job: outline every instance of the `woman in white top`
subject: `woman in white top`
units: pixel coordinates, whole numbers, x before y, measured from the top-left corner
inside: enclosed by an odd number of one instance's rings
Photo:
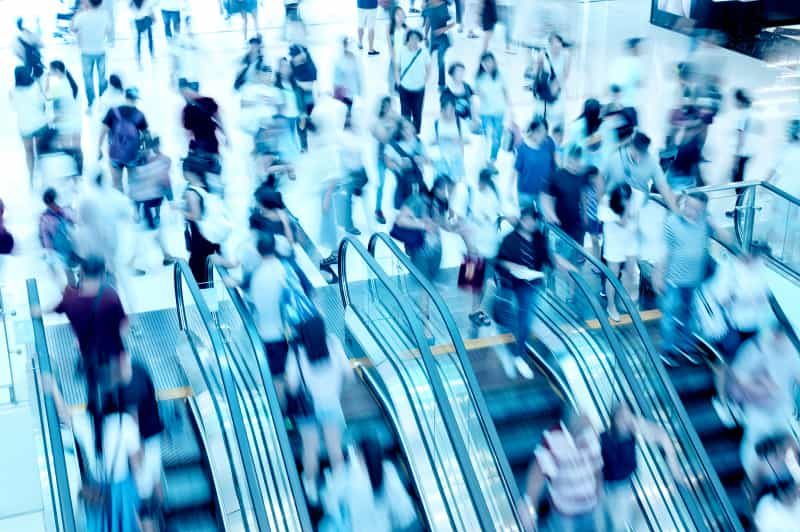
[[[51,61],[46,84],[46,91],[48,99],[52,101],[53,107],[53,125],[59,134],[62,147],[71,148],[80,150],[81,142],[82,117],[77,101],[78,85],[62,61]]]
[[[15,70],[15,85],[10,94],[11,103],[17,114],[17,123],[19,132],[22,139],[26,154],[26,161],[29,173],[29,178],[32,183],[33,178],[36,154],[36,145],[38,141],[46,132],[48,122],[45,97],[39,85],[35,81],[24,66],[17,66]]]
[[[130,5],[131,11],[133,16],[136,33],[136,56],[138,65],[141,69],[141,47],[142,35],[146,32],[148,41],[148,48],[152,60],[154,57],[152,27],[154,20],[153,0],[131,0]]]
[[[639,254],[637,230],[637,225],[632,217],[635,209],[631,208],[633,203],[631,186],[625,183],[621,183],[612,189],[598,208],[598,218],[603,224],[603,257],[612,273],[618,277],[623,263],[627,264],[622,282],[629,294],[638,294],[638,287],[634,287],[635,281],[633,272],[638,271],[636,262]],[[620,321],[620,316],[616,306],[616,292],[610,281],[606,281],[606,289],[608,304],[608,314],[611,320]]]
[[[547,109],[548,121],[552,125],[563,124],[564,118],[564,91],[567,86],[571,68],[571,57],[565,41],[562,36],[556,33],[552,33],[548,39],[547,55],[560,88],[560,90],[555,102],[548,104]]]
[[[281,143],[281,154],[288,161],[294,161],[300,151],[300,142],[298,134],[298,126],[300,115],[300,109],[298,99],[298,89],[292,79],[292,72],[291,65],[288,59],[284,57],[279,60],[275,80],[275,86],[279,89],[282,96],[281,100],[282,104],[279,114],[286,119],[287,123],[285,130],[285,138]]]
[[[406,14],[402,7],[396,5],[391,12],[390,22],[387,28],[387,40],[389,52],[389,61],[388,84],[389,93],[396,93],[396,88],[395,71],[398,54],[399,51],[404,44],[405,36],[408,29],[406,22]]]
[[[455,111],[455,99],[447,96],[442,96],[440,107],[440,116],[436,120],[434,126],[436,144],[439,148],[440,156],[436,164],[437,172],[441,175],[447,175],[456,185],[463,180],[465,174],[464,151],[464,143],[461,125]]]
[[[321,428],[331,465],[334,470],[343,465],[342,442],[342,433],[345,423],[340,398],[344,383],[352,378],[352,371],[341,343],[335,336],[326,332],[325,324],[321,317],[316,316],[307,320],[300,326],[299,337],[295,339],[293,352],[289,356],[286,369],[286,384],[289,397],[303,396],[312,402],[313,414],[302,412],[292,412],[292,404],[297,402],[289,399],[288,412],[294,415],[301,435],[302,445],[303,484],[309,501],[313,504],[318,500],[317,480],[320,447],[319,432]]]
[[[131,415],[121,412],[112,395],[105,395],[103,409],[98,408],[96,402],[90,402],[86,410],[74,413],[70,410],[50,375],[42,375],[42,387],[53,399],[61,422],[71,429],[84,466],[84,474],[82,490],[86,490],[84,499],[85,509],[85,529],[89,532],[138,532],[140,528],[138,515],[139,499],[133,473],[138,468],[141,461],[141,443],[138,425]],[[89,493],[97,489],[109,489],[108,498],[103,505],[91,500]]]
[[[395,82],[398,87],[401,106],[401,115],[413,123],[418,134],[421,130],[422,113],[425,94],[425,86],[430,72],[430,56],[426,48],[422,46],[423,36],[419,30],[411,29],[406,33],[404,45],[398,50],[395,68]]]
[[[503,132],[503,124],[506,111],[510,109],[508,93],[502,76],[499,72],[495,56],[490,52],[485,52],[481,57],[475,84],[475,91],[478,97],[482,127],[485,137],[490,140],[491,144],[489,156],[489,163],[493,165],[497,158]]]
[[[360,97],[362,93],[362,79],[361,68],[357,58],[350,48],[350,41],[349,37],[344,37],[341,42],[342,44],[342,53],[338,58],[334,68],[333,91],[334,98],[342,102],[347,106],[349,119],[354,101],[356,97]]]

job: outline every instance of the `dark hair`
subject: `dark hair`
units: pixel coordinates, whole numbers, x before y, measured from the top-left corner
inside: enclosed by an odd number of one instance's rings
[[[637,131],[633,136],[631,144],[633,148],[640,152],[646,152],[649,148],[651,143],[651,139],[643,132]]]
[[[478,70],[475,78],[480,78],[485,75],[491,75],[492,79],[496,79],[498,74],[499,70],[497,66],[497,61],[493,53],[489,52],[484,52],[480,57]],[[483,65],[484,61],[490,59],[495,63],[495,67],[494,71],[490,73],[486,71]]]
[[[254,196],[257,203],[262,207],[266,209],[282,209],[284,206],[281,193],[273,188],[265,186],[260,186],[256,191]]]
[[[632,195],[632,189],[630,185],[626,183],[620,183],[612,189],[609,198],[609,207],[613,212],[619,216],[623,216],[626,207]]]
[[[403,8],[399,6],[395,6],[391,11],[390,21],[389,26],[389,34],[393,36],[396,29],[396,25],[395,16],[397,11]],[[402,27],[407,28],[405,21]]]
[[[452,77],[458,68],[465,69],[465,65],[461,62],[459,61],[455,61],[457,62],[454,62],[449,66],[447,71],[448,75]]]
[[[380,493],[383,488],[383,452],[380,444],[378,440],[372,436],[364,436],[358,443],[360,451],[363,457],[373,492]]]
[[[596,99],[592,98],[585,101],[583,110],[581,117],[586,121],[586,135],[593,135],[599,129],[602,122],[601,115],[601,103]]]
[[[91,278],[95,279],[101,277],[106,271],[106,266],[105,261],[101,256],[95,255],[89,255],[82,261],[81,268],[84,278]]]
[[[290,88],[294,88],[294,80],[292,75],[290,74],[286,80],[281,72],[281,63],[286,62],[289,66],[291,70],[291,61],[285,57],[281,57],[278,62],[277,68],[275,70],[275,80],[274,82],[275,86],[281,89]],[[288,84],[289,84],[285,87],[284,84]]]
[[[746,107],[750,107],[752,104],[752,99],[744,89],[739,88],[735,90],[734,95],[735,100],[740,103]]]
[[[416,35],[420,41],[423,41],[424,37],[420,31],[414,28],[408,30],[405,36],[404,43],[408,44],[409,40],[412,35]]]
[[[45,190],[42,197],[43,203],[48,206],[54,204],[57,198],[57,193],[54,188],[50,187]]]
[[[89,0],[89,4],[93,7],[96,8],[102,5],[102,1],[104,0]]]
[[[327,338],[325,324],[323,319],[318,314],[302,322],[299,328],[299,338],[306,351],[306,356],[309,361],[313,363],[328,360],[330,355],[327,343]]]
[[[448,92],[442,92],[440,99],[440,112],[445,106],[449,105],[455,107],[456,105],[456,97],[452,94]]]
[[[599,170],[597,166],[591,165],[585,169],[584,174],[586,181],[595,176],[599,175]]]
[[[575,144],[570,147],[567,153],[567,158],[572,159],[582,159],[583,155],[583,148],[579,145]]]
[[[531,217],[538,221],[541,219],[541,215],[538,209],[535,206],[531,205],[522,209],[519,216],[520,220],[526,217]]]
[[[123,84],[121,78],[116,74],[111,74],[109,77],[109,85],[115,89],[121,91],[125,90],[124,89]]]
[[[14,71],[15,87],[27,87],[33,85],[34,79],[29,72],[28,69],[23,66],[17,66]]]
[[[532,133],[544,127],[546,130],[546,122],[543,118],[539,116],[535,116],[530,122],[526,131],[528,133]]]
[[[265,257],[271,256],[275,254],[276,245],[275,238],[273,234],[268,232],[265,232],[259,236],[257,243],[257,250],[260,256]]]
[[[497,175],[497,170],[490,167],[486,167],[481,169],[479,173],[478,180],[479,184],[482,183],[486,184],[493,192],[499,199],[499,194],[496,185],[494,181],[494,176]]]
[[[59,60],[55,60],[50,63],[50,69],[65,75],[70,85],[74,99],[77,98],[78,90],[78,85],[71,74],[66,68],[65,64]]]
[[[144,0],[131,0],[131,4],[135,6],[136,8],[140,9],[142,6],[144,2]]]
[[[385,109],[391,109],[392,101],[392,96],[383,96],[380,100],[379,108],[379,112],[378,114],[379,118],[384,118],[386,114]]]

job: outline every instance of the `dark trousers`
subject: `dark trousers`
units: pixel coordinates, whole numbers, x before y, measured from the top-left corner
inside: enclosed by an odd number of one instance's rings
[[[463,22],[463,0],[451,0],[455,5],[456,17],[456,21],[460,26]]]
[[[137,32],[136,43],[136,54],[137,60],[141,60],[141,47],[142,35],[146,32],[148,41],[148,48],[152,59],[153,56],[153,46],[152,23],[152,19],[148,17],[134,20]]]
[[[143,218],[148,229],[153,230],[158,228],[160,224],[160,208],[164,198],[156,198],[139,202],[136,202],[136,208],[138,212]]]
[[[446,35],[434,39],[431,44],[431,56],[435,52],[437,57],[438,73],[438,87],[442,90],[445,86],[445,76],[446,72],[445,57],[446,52],[450,45],[449,39]]]
[[[736,183],[744,181],[745,173],[747,164],[750,158],[743,156],[736,156],[734,163],[732,174],[732,182]]]
[[[517,344],[517,355],[524,358],[528,350],[526,345],[533,323],[540,290],[540,284],[521,283],[513,289],[517,304],[517,321],[515,331],[514,331]]]
[[[414,125],[419,133],[421,129],[422,113],[425,93],[424,89],[416,91],[406,89],[400,85],[399,93],[401,108],[401,115],[411,121]]]
[[[164,25],[165,34],[168,39],[172,38],[174,34],[180,34],[180,11],[162,10],[162,17]]]

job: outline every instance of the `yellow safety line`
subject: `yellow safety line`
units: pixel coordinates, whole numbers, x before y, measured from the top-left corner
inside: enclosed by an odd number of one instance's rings
[[[191,387],[187,386],[180,387],[177,387],[156,391],[156,397],[158,401],[164,401],[188,398],[193,395],[193,391]],[[86,403],[70,405],[70,409],[76,412],[84,411],[86,408]]]

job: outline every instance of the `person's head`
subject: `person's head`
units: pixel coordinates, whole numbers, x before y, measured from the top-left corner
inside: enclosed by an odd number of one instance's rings
[[[389,115],[392,110],[392,98],[389,96],[385,96],[380,99],[378,107],[378,118],[384,118]]]
[[[19,88],[28,87],[33,85],[35,81],[27,69],[23,66],[17,66],[14,71],[15,87]]]
[[[319,315],[316,315],[306,320],[299,326],[299,340],[305,349],[308,360],[313,363],[328,360],[330,356],[328,347],[326,329],[324,321]]]
[[[702,192],[691,192],[682,196],[679,201],[680,210],[682,215],[691,221],[699,221],[705,214],[708,201],[708,196]]]
[[[624,216],[631,199],[632,193],[632,189],[630,185],[626,183],[621,183],[613,188],[609,196],[609,207],[612,212],[619,216]]]
[[[99,8],[102,4],[103,0],[89,0],[89,6],[92,8]]]
[[[497,174],[497,170],[491,167],[485,167],[480,170],[478,178],[478,190],[484,190],[488,189],[493,191],[497,196],[497,189],[495,184],[494,179]]]
[[[106,265],[103,257],[96,255],[89,255],[82,261],[81,268],[82,277],[84,281],[89,280],[100,280],[106,274]]]
[[[624,48],[627,53],[631,55],[636,56],[640,55],[642,50],[642,45],[643,39],[639,37],[627,39],[624,43]]]
[[[121,77],[117,74],[111,74],[109,77],[109,86],[115,90],[121,92],[125,91]]]
[[[401,119],[399,127],[399,135],[402,140],[413,140],[417,134],[416,129],[412,122],[405,119]]]
[[[489,75],[490,77],[495,78],[497,74],[497,64],[495,56],[490,52],[485,52],[481,55],[478,72],[478,77],[485,75]]]
[[[417,50],[423,40],[423,35],[419,30],[415,29],[410,29],[406,34],[405,39],[405,43],[407,47],[411,50]]]
[[[274,235],[269,232],[264,232],[259,237],[256,244],[257,251],[262,258],[270,258],[275,256],[276,250],[276,244]]]
[[[448,71],[448,75],[452,78],[454,82],[459,83],[463,82],[465,73],[465,67],[463,63],[459,61],[456,61],[449,66]]]
[[[531,234],[539,228],[541,223],[541,215],[535,206],[528,206],[521,210],[517,226],[517,230],[527,234]]]
[[[565,162],[565,166],[566,170],[574,174],[578,174],[581,170],[583,166],[583,148],[578,145],[571,146],[566,155]]]
[[[635,418],[627,402],[621,401],[613,406],[610,413],[611,429],[620,435],[624,435],[626,436],[632,434],[634,431]]]
[[[390,27],[392,33],[399,27],[404,27],[406,19],[406,15],[404,10],[401,6],[396,6],[392,9]]]
[[[629,154],[633,162],[637,164],[646,157],[652,140],[645,134],[637,130],[629,143]]]
[[[44,204],[49,208],[57,208],[58,206],[57,201],[58,197],[55,189],[51,187],[52,188],[47,188],[43,194],[42,199]]]
[[[601,111],[602,107],[600,103],[597,99],[592,98],[585,101],[581,116],[584,120],[586,124],[586,133],[590,135],[594,134],[599,128],[601,124]]]
[[[380,493],[383,488],[383,462],[384,458],[382,448],[378,440],[372,436],[364,436],[358,443],[359,450],[364,462],[368,475],[373,493]]]
[[[128,87],[124,92],[126,102],[130,105],[136,105],[140,97],[138,89],[135,87]]]
[[[282,194],[278,191],[268,187],[259,187],[256,192],[255,197],[256,201],[261,208],[269,211],[276,210],[280,210],[284,208],[284,204],[282,198]]]
[[[50,74],[59,77],[66,78],[70,86],[73,98],[76,98],[78,93],[78,85],[77,83],[62,61],[58,60],[55,60],[50,63]]]
[[[439,201],[448,201],[453,185],[453,180],[448,176],[444,175],[440,175],[435,178],[431,191],[432,196]]]
[[[455,99],[451,96],[443,95],[440,101],[440,113],[443,118],[449,120],[456,120]]]
[[[529,141],[535,145],[537,145],[544,141],[547,136],[547,126],[545,121],[542,117],[536,116],[530,122],[526,130],[526,136]]]
[[[735,106],[740,109],[746,109],[752,107],[752,100],[749,94],[743,89],[739,88],[734,91],[734,98]]]
[[[548,43],[551,53],[558,54],[563,51],[566,46],[565,41],[561,35],[557,33],[551,33],[548,38]]]

